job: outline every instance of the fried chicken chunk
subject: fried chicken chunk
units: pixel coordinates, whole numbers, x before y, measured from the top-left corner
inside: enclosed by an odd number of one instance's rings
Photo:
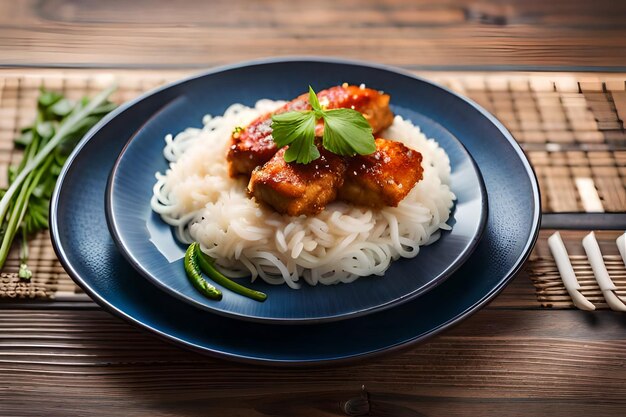
[[[249,192],[258,200],[266,203],[280,213],[295,216],[303,214],[316,214],[323,210],[325,206],[336,198],[337,191],[343,183],[346,166],[343,158],[320,148],[320,158],[308,164],[289,163],[284,160],[284,153],[288,147],[283,147],[266,163],[252,172],[248,187]]]
[[[308,164],[288,163],[283,159],[287,147],[280,149],[267,163],[253,171],[248,187],[249,192],[259,201],[265,203],[274,208],[277,212],[294,216],[305,214],[316,214],[323,210],[327,204],[337,199],[358,205],[379,208],[386,206],[397,206],[423,176],[422,155],[418,152],[409,148],[400,142],[378,138],[376,142],[376,151],[369,155],[358,155],[351,157],[340,157],[320,147],[321,157]]]
[[[321,106],[329,109],[346,108],[350,108],[361,113],[370,124],[375,134],[389,127],[393,122],[394,115],[389,107],[390,96],[373,89],[344,84],[344,85],[330,88],[319,93],[318,97]],[[322,136],[323,130],[323,125],[318,125],[319,132],[315,131],[317,136]]]
[[[421,165],[422,155],[418,152],[409,148],[400,142],[379,138],[376,141],[376,151],[369,155],[357,155],[346,159],[347,166],[344,181],[338,192],[337,198],[351,203],[376,208],[387,206],[397,206],[401,200],[405,198],[418,181],[422,179],[423,169]]]
[[[230,165],[230,175],[234,177],[238,175],[250,175],[254,168],[261,165],[270,160],[277,150],[272,138],[271,115],[292,111],[310,110],[308,93],[298,97],[274,112],[266,114],[256,119],[243,129],[238,129],[232,134],[231,145],[227,158]],[[345,84],[320,91],[317,95],[321,105],[329,109],[340,108],[351,108],[361,112],[368,121],[376,133],[388,127],[393,121],[393,114],[389,107],[389,95],[383,94],[375,90]],[[316,136],[323,136],[323,126],[321,122],[316,128]]]

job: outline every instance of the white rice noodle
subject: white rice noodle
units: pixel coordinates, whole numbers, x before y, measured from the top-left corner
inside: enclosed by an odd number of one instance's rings
[[[228,108],[223,116],[205,116],[203,129],[189,128],[173,137],[169,134],[165,139],[164,157],[171,163],[165,174],[157,173],[151,205],[163,220],[174,227],[177,238],[186,243],[198,241],[204,252],[215,259],[223,272],[232,277],[251,275],[253,281],[259,277],[270,284],[285,284],[294,289],[300,288],[303,279],[308,285],[347,283],[367,275],[383,275],[393,260],[418,256],[420,246],[436,241],[441,229],[448,230],[447,220],[455,197],[449,188],[450,166],[448,157],[435,141],[426,138],[413,123],[396,116],[392,126],[380,136],[399,140],[423,154],[424,177],[398,206],[374,210],[335,201],[316,216],[288,217],[261,206],[247,196],[245,180],[229,178],[226,157],[231,133],[235,127],[246,125],[258,116],[279,107],[284,103],[261,99],[253,109],[237,103]]]

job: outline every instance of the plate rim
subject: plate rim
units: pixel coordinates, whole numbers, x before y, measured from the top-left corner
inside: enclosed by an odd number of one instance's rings
[[[147,125],[157,117],[161,111],[174,101],[179,100],[183,96],[179,95],[162,104],[162,107],[147,118],[129,138],[118,155],[108,176],[105,191],[105,214],[108,230],[118,250],[122,255],[142,277],[163,291],[197,308],[226,317],[255,322],[285,325],[310,324],[345,320],[378,312],[409,302],[438,286],[459,269],[471,256],[477,247],[484,234],[488,216],[488,196],[481,171],[476,162],[461,140],[451,133],[441,124],[433,120],[436,125],[446,131],[464,155],[464,159],[469,160],[477,179],[480,198],[480,216],[477,231],[465,246],[464,250],[457,255],[455,261],[442,270],[439,274],[426,284],[397,298],[375,305],[361,308],[345,313],[338,313],[305,317],[290,317],[258,316],[216,308],[207,303],[200,302],[192,298],[183,292],[175,289],[165,283],[148,270],[136,257],[134,252],[126,242],[114,212],[114,199],[116,182],[119,178],[120,164],[127,154],[128,148]],[[180,81],[196,80],[212,74],[205,74]],[[174,87],[178,83],[168,83],[163,87],[168,88]],[[427,80],[420,79],[423,83],[438,86]],[[249,66],[248,63],[242,63],[238,68]],[[286,62],[299,62],[299,60],[290,60]],[[147,93],[157,93],[155,89]],[[442,229],[442,233],[448,232]],[[152,95],[148,94],[146,98]]]
[[[107,311],[144,331],[148,331],[171,344],[214,357],[232,360],[243,363],[291,367],[348,363],[408,348],[437,334],[466,319],[498,295],[520,270],[529,256],[539,234],[541,214],[541,197],[535,172],[520,146],[501,122],[479,105],[469,98],[459,95],[436,83],[431,83],[453,94],[476,110],[493,124],[507,140],[521,162],[529,179],[532,192],[532,220],[530,226],[530,232],[519,257],[488,292],[466,309],[437,326],[419,335],[388,346],[356,354],[327,359],[289,360],[237,354],[187,341],[159,329],[134,317],[125,311],[113,305],[96,291],[78,272],[71,263],[61,242],[57,212],[60,194],[65,179],[73,163],[84,146],[102,127],[149,95],[161,91],[164,87],[155,89],[123,104],[106,116],[91,129],[77,145],[59,175],[50,204],[50,231],[53,248],[60,262],[70,277],[101,307]],[[299,60],[343,63],[369,66],[375,68],[388,69],[418,80],[424,79],[405,70],[381,64],[331,57],[309,56],[294,56],[290,57],[266,58],[221,66],[177,81],[168,86],[188,81],[200,76],[245,65]]]

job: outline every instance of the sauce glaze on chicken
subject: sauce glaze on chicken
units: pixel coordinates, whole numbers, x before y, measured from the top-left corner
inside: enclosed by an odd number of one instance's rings
[[[323,210],[327,204],[335,200],[339,189],[343,185],[346,168],[345,159],[320,147],[320,158],[308,164],[288,163],[283,159],[287,146],[279,150],[268,162],[253,171],[248,186],[248,190],[256,199],[264,202],[279,212],[294,216],[305,214],[316,214]]]
[[[380,208],[386,206],[397,206],[406,196],[418,181],[422,179],[423,173],[421,153],[409,148],[400,142],[379,138],[375,141],[376,151],[369,155],[358,155],[344,159],[347,165],[343,184],[338,191],[338,199],[358,205]]]
[[[238,175],[244,175],[249,176],[255,168],[270,160],[277,151],[276,146],[272,139],[271,115],[294,111],[311,110],[308,93],[299,96],[274,112],[266,114],[256,119],[242,130],[234,132],[231,139],[232,143],[227,156],[230,166],[230,174],[233,178]],[[375,134],[389,127],[393,121],[393,114],[389,107],[389,95],[383,94],[375,90],[346,84],[320,91],[317,95],[321,105],[327,109],[350,108],[358,111],[363,114],[372,127]],[[316,128],[316,136],[323,136],[323,124],[319,123]]]
[[[251,196],[281,213],[294,216],[320,213],[331,201],[340,200],[357,205],[378,208],[398,205],[423,177],[422,154],[397,141],[380,138],[375,139],[376,150],[373,154],[344,157],[333,154],[317,144],[321,157],[309,164],[289,163],[284,160],[284,154],[288,147],[277,149],[272,138],[271,113],[256,119],[244,129],[234,133],[228,155],[231,176],[250,175],[248,190]],[[389,127],[393,121],[393,114],[389,107],[389,96],[374,90],[345,84],[322,91],[317,95],[321,105],[326,108],[351,108],[361,112],[371,125],[375,134]],[[272,114],[310,109],[308,94],[303,94],[280,108]],[[323,134],[323,121],[316,126],[316,135],[319,139]]]

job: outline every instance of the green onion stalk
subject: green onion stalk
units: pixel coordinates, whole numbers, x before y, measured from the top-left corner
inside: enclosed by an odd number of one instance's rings
[[[58,175],[69,154],[85,133],[116,106],[107,99],[116,88],[112,86],[104,90],[91,99],[84,98],[76,102],[67,99],[60,94],[42,89],[38,101],[37,114],[34,124],[23,129],[20,137],[16,138],[15,145],[24,148],[23,158],[18,166],[8,168],[9,187],[0,191],[0,269],[4,266],[14,240],[18,234],[22,241],[19,252],[20,261],[19,278],[28,279],[33,275],[27,266],[28,256],[28,238],[37,232],[48,228],[48,211],[51,197]]]

